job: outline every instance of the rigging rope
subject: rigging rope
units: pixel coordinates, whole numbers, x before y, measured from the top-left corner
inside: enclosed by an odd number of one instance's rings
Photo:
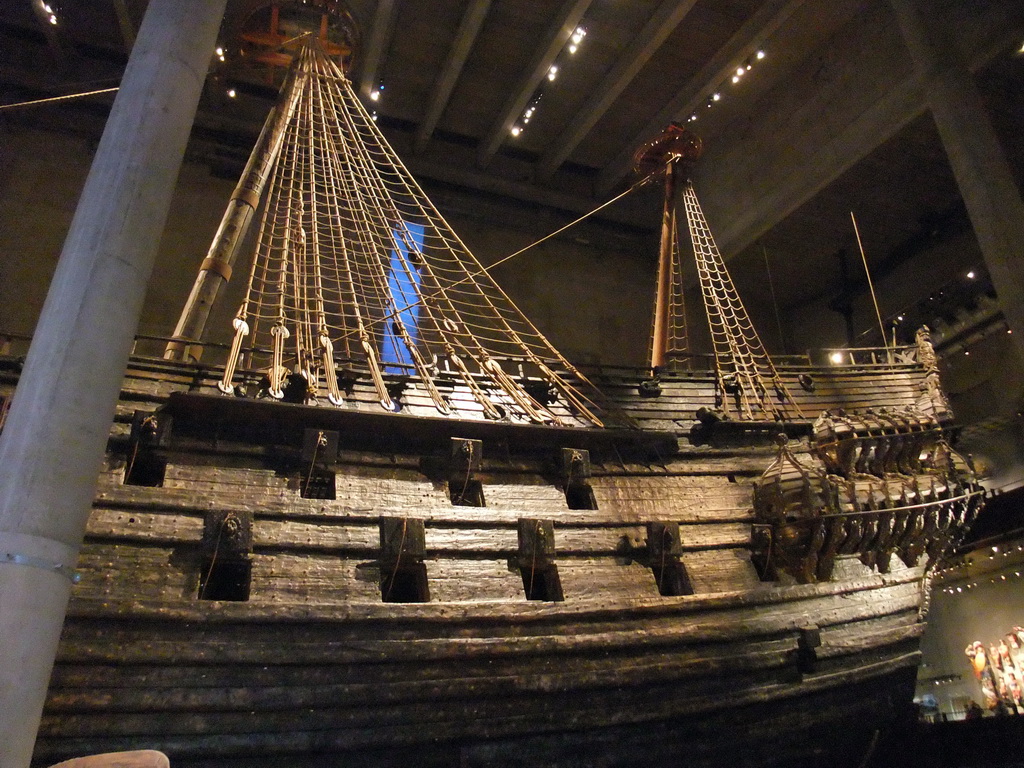
[[[45,104],[60,102],[119,91],[119,86],[109,88],[45,98],[22,102],[0,105],[0,110],[5,110],[38,106]]]
[[[282,146],[269,172],[244,298],[235,318],[236,339],[221,388],[227,393],[241,354],[241,336],[247,336],[246,365],[269,368],[270,395],[280,398],[289,369],[302,374],[316,394],[325,386],[329,401],[340,404],[337,365],[366,367],[382,408],[397,409],[384,375],[415,372],[405,398],[445,414],[453,412],[555,425],[602,426],[605,408],[599,391],[551,345],[492,278],[489,271],[600,211],[640,186],[646,179],[556,231],[484,268],[446,222],[385,140],[338,65],[327,57],[316,41],[309,38],[297,57],[298,75],[282,98],[295,105],[285,124]],[[533,394],[530,379],[544,380],[558,395],[554,403]],[[513,360],[518,367],[516,376],[503,368],[503,360]],[[457,388],[443,396],[438,379]]]
[[[750,420],[761,418],[785,420],[787,403],[798,417],[803,416],[764,348],[734,285],[703,214],[692,183],[688,181],[684,187],[682,199],[694,252],[698,279],[705,304],[718,378],[718,396],[723,408],[729,412],[729,395],[734,395],[739,418]],[[767,392],[766,381],[770,382],[780,401],[777,406]]]

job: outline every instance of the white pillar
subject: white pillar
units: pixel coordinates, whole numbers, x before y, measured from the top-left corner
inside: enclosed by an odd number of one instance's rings
[[[224,9],[226,0],[151,0],[73,219],[0,441],[0,689],[0,768],[23,768],[29,764],[70,590],[69,572],[76,562],[141,306]]]
[[[1010,167],[973,78],[952,41],[955,30],[943,30],[937,21],[943,17],[943,4],[928,0],[890,0],[904,41],[923,86],[927,101],[966,207],[1001,307],[1019,351],[1024,355],[1024,206]]]

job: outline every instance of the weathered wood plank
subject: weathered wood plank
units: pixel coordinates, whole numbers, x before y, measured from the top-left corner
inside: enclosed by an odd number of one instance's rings
[[[813,615],[821,627],[915,609],[919,599],[914,588],[891,587],[844,597],[828,597],[755,609],[745,608],[694,617],[683,623],[674,615],[624,619],[608,625],[576,622],[566,619],[558,623],[557,635],[494,635],[493,630],[482,636],[451,635],[452,625],[444,638],[436,637],[437,628],[424,625],[402,625],[402,632],[422,631],[422,640],[369,640],[354,627],[343,623],[312,625],[298,638],[288,625],[202,625],[201,637],[196,626],[185,632],[179,625],[163,621],[138,627],[105,621],[101,628],[69,621],[59,655],[62,662],[75,660],[178,663],[234,660],[239,663],[272,663],[286,644],[292,663],[357,663],[392,658],[405,660],[530,653],[579,653],[589,649],[634,648],[640,646],[727,642],[791,632],[807,623],[807,616]],[[622,600],[603,598],[594,602],[622,608]],[[105,643],[97,644],[91,638],[96,630],[102,631]],[[380,639],[395,631],[381,626],[375,634]],[[693,598],[661,598],[667,603],[679,604]],[[508,604],[506,613],[515,614],[515,604]],[[520,634],[527,628],[518,623],[515,628]],[[558,604],[548,604],[552,613]],[[405,604],[403,608],[425,608]]]
[[[654,687],[649,697],[638,696],[633,690],[606,689],[604,695],[563,701],[561,697],[544,695],[533,698],[526,707],[521,701],[501,697],[472,703],[466,708],[445,707],[445,718],[428,705],[402,713],[403,721],[356,728],[343,727],[351,710],[319,712],[307,720],[315,730],[307,731],[297,729],[294,716],[278,730],[271,730],[263,717],[258,724],[250,720],[248,729],[234,737],[222,731],[173,736],[158,725],[146,729],[155,735],[153,747],[175,754],[228,755],[357,748],[363,746],[411,743],[426,739],[491,738],[525,732],[541,733],[556,721],[562,727],[582,728],[591,725],[608,726],[630,722],[646,722],[690,715],[719,708],[725,700],[732,706],[769,702],[781,697],[804,694],[887,674],[915,663],[919,654],[911,653],[891,657],[876,663],[800,681],[758,681],[758,686],[728,690],[714,683],[707,694],[681,698],[672,694],[674,686]],[[130,739],[99,737],[92,739],[75,739],[65,742],[64,747],[117,748]],[[432,721],[426,736],[423,728],[409,728],[408,723],[422,720]]]

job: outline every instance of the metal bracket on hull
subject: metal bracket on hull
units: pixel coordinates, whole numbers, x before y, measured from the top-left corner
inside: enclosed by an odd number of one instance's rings
[[[414,518],[382,517],[379,524],[381,554],[380,559],[380,579],[381,597],[384,602],[429,602],[430,598],[424,557],[425,553],[425,528],[423,520]]]
[[[653,521],[647,523],[647,544],[649,563],[655,578],[660,594],[666,596],[692,595],[694,592],[688,571],[681,559],[682,547],[678,522],[661,522]]]
[[[568,509],[598,509],[597,502],[592,488],[589,481],[591,476],[590,454],[586,449],[563,448],[560,455],[562,478]]]
[[[475,475],[482,463],[483,441],[459,438],[451,438],[448,480],[449,493],[452,504],[459,506],[484,507],[485,503],[482,483]]]
[[[553,521],[520,518],[518,522],[518,556],[516,562],[521,574],[527,599],[543,601],[563,601],[564,596],[557,568],[554,559],[556,554]]]

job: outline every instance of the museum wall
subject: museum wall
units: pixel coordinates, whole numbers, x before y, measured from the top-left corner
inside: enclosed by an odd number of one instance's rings
[[[505,290],[546,336],[572,360],[586,363],[643,364],[647,350],[657,253],[656,233],[588,221],[496,268],[494,275]],[[0,127],[0,304],[0,332],[30,334],[36,322],[96,146],[90,140],[71,135],[8,124]],[[139,327],[140,334],[169,335],[233,189],[234,180],[212,176],[206,166],[187,161],[182,167]],[[486,266],[540,239],[575,217],[506,200],[427,186],[426,190],[466,244]],[[245,268],[239,263],[228,294],[210,319],[210,340],[228,342],[231,332],[230,322],[240,301]]]
[[[922,640],[922,665],[919,670],[917,692],[919,697],[927,693],[934,695],[941,711],[959,716],[969,699],[984,705],[981,682],[976,677],[965,649],[976,641],[982,643],[986,649],[999,644],[1014,627],[1024,626],[1024,565],[1022,561],[1021,540],[1000,545],[995,553],[988,547],[974,555],[985,561],[985,574],[945,583],[933,591],[928,618],[928,628]],[[1024,652],[1019,657],[1024,662]]]

